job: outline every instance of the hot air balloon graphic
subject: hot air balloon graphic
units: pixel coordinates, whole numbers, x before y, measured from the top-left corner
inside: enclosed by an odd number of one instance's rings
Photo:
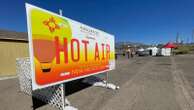
[[[39,69],[44,73],[50,73],[53,69],[57,68],[55,67],[56,61],[55,63],[56,51],[55,38],[56,36],[59,37],[59,44],[60,46],[63,45],[64,41],[63,40],[64,37],[68,39],[69,42],[72,36],[71,28],[69,22],[64,18],[59,17],[49,13],[35,9],[31,11],[33,13],[31,17],[32,23],[31,22],[32,30],[32,36],[33,50],[35,62],[35,66],[36,70],[40,70]]]
[[[53,41],[52,40],[42,39],[34,39],[33,42],[34,54],[37,59],[40,63],[40,65],[43,73],[44,72],[50,72],[52,67],[52,62],[55,57],[55,45]],[[50,33],[54,33],[55,31],[60,29],[59,25],[57,24],[55,18],[51,16],[48,20],[45,20],[42,22],[50,32]]]
[[[37,58],[40,63],[40,65],[43,73],[44,72],[49,72],[51,71],[52,63],[53,60],[55,56],[55,46],[53,42],[49,40],[42,40],[38,39],[40,40],[36,39],[38,40],[33,40],[34,50],[34,54],[36,58]]]

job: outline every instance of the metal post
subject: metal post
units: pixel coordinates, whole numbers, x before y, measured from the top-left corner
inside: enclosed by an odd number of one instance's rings
[[[66,103],[66,90],[65,92],[66,88],[65,90],[66,87],[64,82],[63,85],[63,90],[64,102],[64,106],[68,105]]]
[[[59,9],[59,13],[61,17],[62,16],[62,12],[63,13],[61,9]]]
[[[108,88],[108,72],[106,72],[106,85]]]
[[[65,83],[61,84],[61,85],[63,88],[63,97],[64,107],[64,109],[67,104],[66,103],[66,94],[65,89],[66,91],[65,87]],[[62,10],[60,8],[59,11],[60,16],[62,16]]]

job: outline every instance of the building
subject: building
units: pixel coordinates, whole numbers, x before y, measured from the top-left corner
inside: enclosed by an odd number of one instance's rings
[[[16,58],[23,57],[29,57],[28,44],[28,40],[27,33],[17,32],[10,31],[4,30],[0,30],[0,76],[16,75]]]

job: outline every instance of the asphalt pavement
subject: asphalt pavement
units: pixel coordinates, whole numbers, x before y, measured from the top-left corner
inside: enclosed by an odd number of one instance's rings
[[[109,82],[113,83],[120,86],[120,89],[115,91],[105,88],[79,85],[80,81],[73,81],[67,84],[67,90],[66,91],[67,97],[73,106],[74,106],[80,110],[194,110],[194,89],[194,71],[193,67],[194,63],[194,55],[181,55],[183,56],[161,57],[139,57],[128,59],[120,56],[116,62],[116,69],[110,72],[109,73]],[[32,98],[29,96],[19,91],[19,86],[17,77],[16,79],[4,80],[0,81],[0,110],[28,110],[32,109]],[[42,104],[35,110],[57,110],[47,104]]]

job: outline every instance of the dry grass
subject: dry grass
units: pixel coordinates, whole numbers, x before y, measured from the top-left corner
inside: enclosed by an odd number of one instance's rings
[[[172,51],[176,54],[185,54],[192,53],[194,50],[194,45],[180,45],[182,46],[178,46],[178,48]]]

